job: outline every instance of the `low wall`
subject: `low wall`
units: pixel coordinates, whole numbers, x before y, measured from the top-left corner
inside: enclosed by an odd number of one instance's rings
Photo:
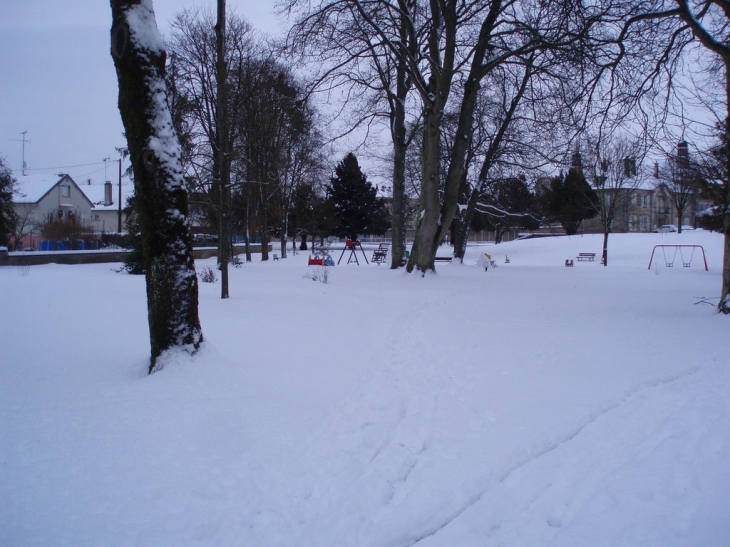
[[[41,252],[37,251],[19,252],[8,252],[6,248],[0,247],[0,266],[10,266],[39,265],[52,263],[73,265],[78,264],[119,263],[126,261],[131,252],[126,250],[103,250],[81,251],[55,251]],[[217,247],[193,248],[194,259],[200,259],[210,258],[217,255]],[[245,246],[234,246],[234,255],[245,254]],[[261,253],[261,244],[251,244],[251,253]],[[272,252],[272,245],[268,244],[269,252]]]

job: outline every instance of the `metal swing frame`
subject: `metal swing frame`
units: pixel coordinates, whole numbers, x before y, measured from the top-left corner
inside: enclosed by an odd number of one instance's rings
[[[656,249],[661,247],[663,255],[665,258],[665,263],[666,267],[673,267],[674,258],[676,258],[677,251],[679,251],[682,258],[682,263],[683,267],[690,267],[694,251],[698,248],[702,251],[702,255],[705,271],[709,271],[708,269],[705,252],[704,248],[700,245],[695,245],[664,244],[660,245],[655,245],[652,252],[648,268],[650,270]],[[692,248],[692,253],[689,262],[684,262],[684,257],[682,252],[682,248]],[[674,257],[671,262],[666,260],[665,248],[674,248]]]

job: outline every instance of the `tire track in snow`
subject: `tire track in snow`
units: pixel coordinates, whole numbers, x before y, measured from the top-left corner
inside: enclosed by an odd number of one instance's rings
[[[416,536],[412,542],[402,544],[400,547],[412,547],[437,534],[482,500],[491,490],[507,481],[516,472],[574,440],[599,419],[613,412],[642,393],[667,385],[685,380],[697,374],[703,368],[699,367],[693,367],[684,372],[671,375],[648,382],[644,382],[628,392],[613,404],[607,405],[598,411],[572,431],[555,441],[548,443],[542,448],[536,451],[530,456],[521,460],[501,473],[498,480],[488,488],[482,491],[477,495],[470,498],[469,501],[428,530]]]
[[[535,461],[549,454],[564,445],[571,442],[600,418],[611,413],[640,394],[662,386],[688,379],[700,371],[702,367],[694,367],[682,373],[671,375],[650,382],[641,384],[629,391],[615,403],[605,406],[572,431],[556,440],[547,444],[528,458],[524,458],[501,473],[499,479],[488,488],[482,491],[445,518],[431,529],[419,535],[410,543],[405,543],[400,547],[412,547],[435,535],[457,519],[472,507],[478,503],[494,488],[502,484],[516,472]]]
[[[373,365],[347,396],[341,407],[319,425],[297,460],[299,464],[279,480],[289,482],[290,487],[277,490],[293,492],[294,496],[285,501],[280,513],[294,533],[314,545],[328,545],[342,537],[372,537],[373,529],[378,530],[377,515],[389,512],[389,505],[402,502],[402,490],[428,448],[436,402],[433,378],[437,370],[433,356],[428,353],[428,341],[422,330],[426,321],[439,314],[437,310],[451,301],[453,297],[441,293],[436,300],[409,306],[393,320],[389,335],[372,361]]]

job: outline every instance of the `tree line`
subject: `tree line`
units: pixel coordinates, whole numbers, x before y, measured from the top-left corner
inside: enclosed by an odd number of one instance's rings
[[[456,257],[463,256],[466,238],[479,212],[496,211],[504,218],[519,212],[500,206],[525,195],[525,176],[565,162],[566,154],[591,140],[596,146],[590,151],[600,166],[617,134],[627,132],[648,147],[660,142],[682,102],[690,96],[716,116],[715,163],[721,176],[728,172],[727,140],[730,57],[727,36],[729,10],[724,0],[615,0],[548,2],[537,0],[283,0],[278,4],[293,22],[285,43],[267,47],[255,39],[245,20],[226,13],[224,0],[218,0],[217,19],[203,12],[184,12],[174,21],[167,63],[156,68],[165,78],[171,128],[180,138],[173,177],[179,169],[194,204],[218,226],[221,265],[225,267],[232,224],[244,222],[243,231],[257,230],[264,242],[279,237],[284,255],[294,203],[301,218],[315,209],[306,205],[308,196],[326,197],[326,148],[336,122],[344,135],[357,127],[373,128],[382,122],[391,136],[387,157],[391,170],[392,267],[398,267],[405,250],[405,227],[408,204],[417,199],[415,235],[407,265],[408,272],[432,272],[437,248],[450,233]],[[144,170],[157,173],[171,155],[141,142],[133,145],[131,131],[139,122],[125,122],[137,189]],[[131,19],[120,25],[116,14],[111,43],[120,81],[120,111],[126,120],[123,87],[123,48],[136,33],[125,31]],[[730,313],[730,211],[722,211],[726,245],[719,310]],[[110,0],[115,14],[149,8],[138,0]],[[548,188],[555,194],[577,184],[571,171]],[[339,97],[325,113],[315,111],[314,97]],[[304,82],[279,53],[283,52],[310,73]],[[727,203],[729,187],[726,177],[715,187],[719,204]],[[145,45],[157,60],[165,51],[158,42]],[[149,79],[142,84],[157,94]],[[699,62],[685,63],[691,53]],[[693,125],[685,113],[682,125]]]

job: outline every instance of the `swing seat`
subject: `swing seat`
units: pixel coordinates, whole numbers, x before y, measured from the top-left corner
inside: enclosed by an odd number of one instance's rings
[[[702,261],[705,271],[709,271],[704,249],[701,245],[684,244],[666,245],[655,245],[652,251],[648,267],[650,270],[657,249],[660,248],[664,259],[665,266],[669,268],[673,267],[677,254],[680,254],[681,261],[683,268],[691,268],[694,255],[698,248],[702,256]],[[685,253],[691,255],[686,258]]]

